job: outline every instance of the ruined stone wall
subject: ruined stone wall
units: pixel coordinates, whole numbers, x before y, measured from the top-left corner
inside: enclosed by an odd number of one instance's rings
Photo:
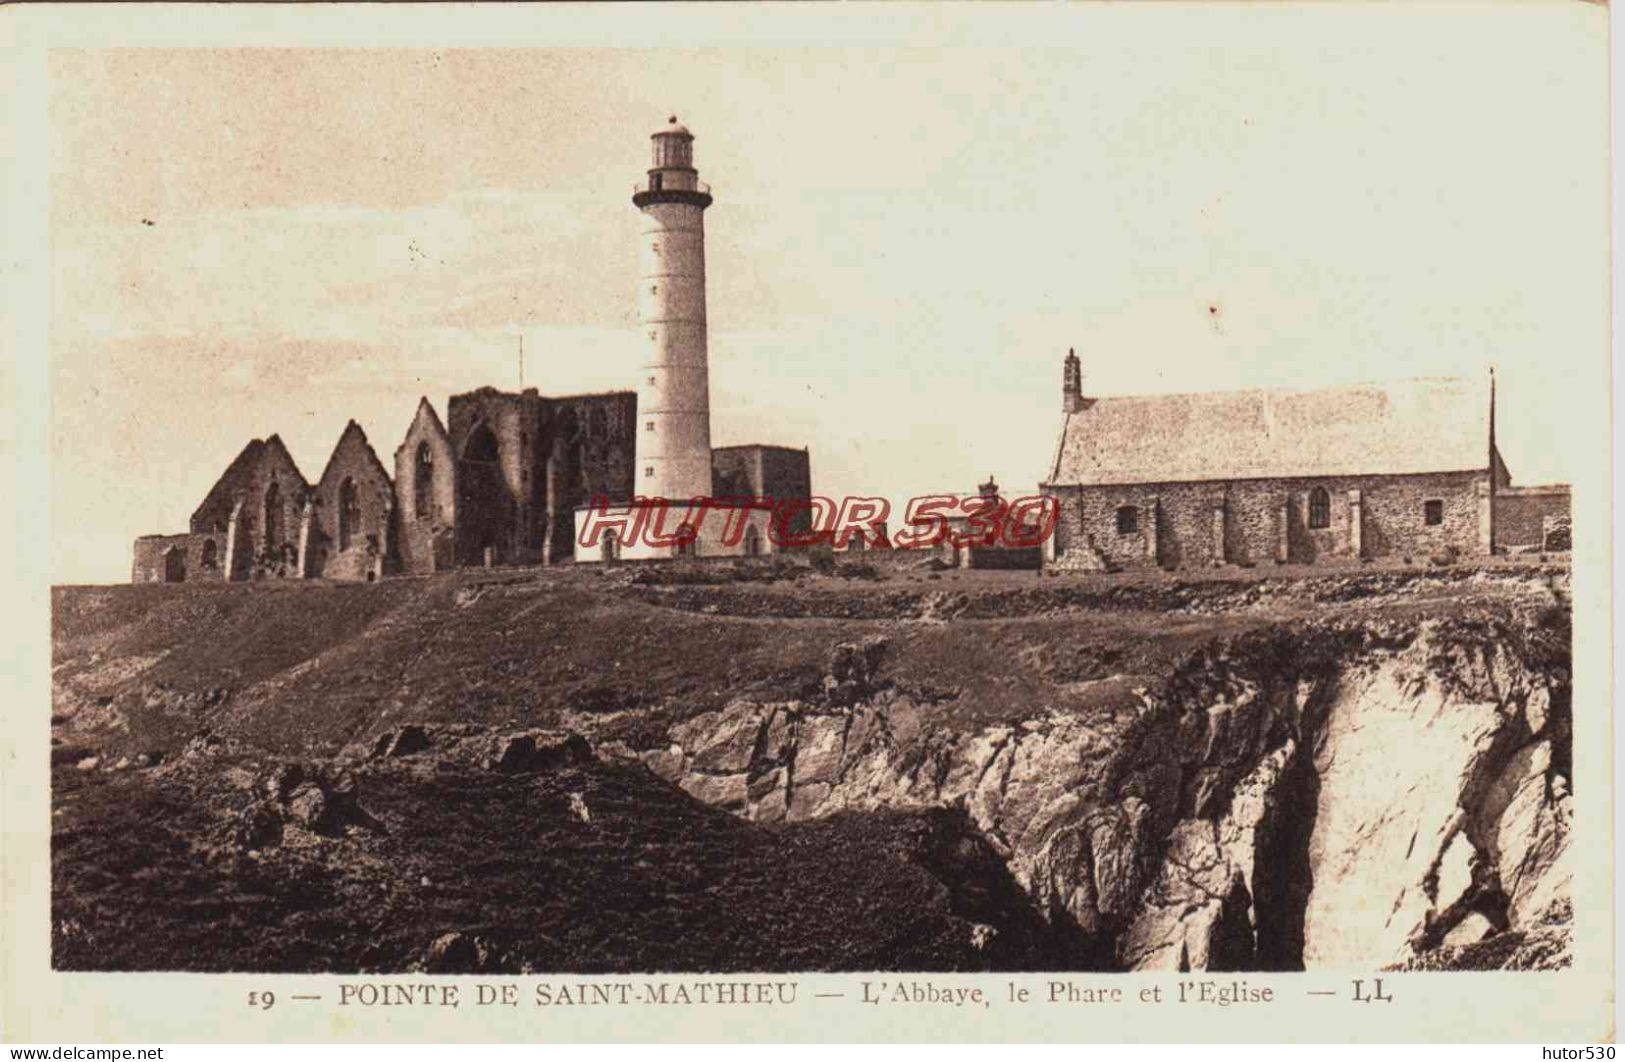
[[[1517,488],[1499,487],[1495,496],[1495,542],[1498,550],[1547,548],[1546,529],[1570,517],[1570,489],[1565,485]]]
[[[544,398],[533,388],[517,394],[485,389],[451,397],[448,407],[449,435],[454,464],[456,564],[482,565],[487,548],[498,564],[555,562],[572,556],[574,509],[594,496],[625,500],[632,493],[636,396],[632,391]],[[494,440],[495,460],[487,450]]]
[[[397,570],[392,532],[395,521],[395,494],[393,484],[358,426],[352,421],[342,436],[315,491],[313,516],[304,566],[307,573],[334,580],[357,581],[377,578]],[[344,508],[347,493],[354,498],[353,519],[346,534]]]
[[[488,549],[495,563],[516,563],[539,558],[542,534],[539,517],[545,510],[545,483],[536,481],[544,472],[547,441],[544,437],[544,402],[533,388],[515,395],[486,388],[451,397],[448,404],[448,429],[456,461],[456,554],[459,565],[481,566]]]
[[[133,550],[132,583],[177,581],[195,582],[223,580],[226,551],[226,535],[223,531],[169,535],[152,535],[136,538]]]
[[[713,449],[712,453],[714,494],[720,498],[764,498],[774,502],[805,500],[812,496],[809,451],[776,446],[746,445]],[[811,509],[797,509],[786,525],[790,534],[803,534],[811,528]]]
[[[240,522],[237,531],[243,552],[233,557],[234,578],[295,577],[301,514],[310,488],[278,436],[265,440],[253,440],[228,467],[192,516],[191,532],[219,534],[223,551],[234,510]]]
[[[632,494],[636,419],[636,392],[615,392],[606,394],[572,396],[550,400],[556,409],[567,409],[573,412],[578,433],[575,457],[575,491],[557,500],[555,508],[566,513],[593,497],[601,496],[613,500],[629,500]]]
[[[456,502],[454,453],[449,438],[432,412],[422,407],[395,454],[396,509],[397,519],[396,541],[402,571],[417,574],[446,570],[455,565],[455,534]],[[425,483],[419,484],[420,467],[426,474]],[[426,467],[420,460],[420,453],[428,459]]]
[[[975,569],[996,570],[1038,570],[1041,565],[1041,549],[1037,547],[1004,547],[998,546],[986,547],[970,546],[965,549],[965,566]]]
[[[750,498],[762,496],[761,486],[763,479],[760,447],[728,447],[712,449],[713,491],[720,498]]]
[[[1310,563],[1388,557],[1426,558],[1452,549],[1461,557],[1488,553],[1488,471],[1394,476],[1370,476],[1048,488],[1060,501],[1053,568],[1060,570],[1128,570],[1154,567],[1191,568],[1224,564]],[[1325,528],[1310,528],[1310,493],[1317,487],[1327,490],[1329,519]],[[1135,510],[1135,530],[1119,531],[1118,511],[1126,506]],[[1441,522],[1430,526],[1425,519],[1427,501],[1439,501]]]
[[[595,498],[620,501],[630,498],[633,487],[633,460],[635,449],[636,394],[632,391],[548,398],[547,429],[549,440],[542,505],[543,546],[549,563],[573,557],[574,510]]]

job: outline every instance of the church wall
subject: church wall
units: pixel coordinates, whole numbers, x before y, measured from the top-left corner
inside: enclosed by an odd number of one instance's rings
[[[597,498],[619,501],[630,500],[633,487],[632,467],[635,444],[636,395],[633,391],[546,399],[549,446],[545,459],[544,523],[546,555],[551,563],[573,556],[575,508]]]
[[[1060,500],[1055,556],[1048,566],[1058,570],[1128,570],[1158,567],[1190,569],[1220,564],[1263,565],[1279,562],[1284,548],[1286,563],[1320,563],[1384,557],[1411,557],[1419,562],[1452,547],[1459,556],[1484,555],[1488,471],[1482,472],[1094,486],[1053,486],[1047,489]],[[1309,528],[1309,498],[1316,486],[1329,492],[1329,520],[1326,528]],[[1136,509],[1137,528],[1119,532],[1116,512],[1126,505]],[[1425,502],[1430,500],[1441,502],[1442,520],[1437,526],[1425,523]],[[1359,509],[1358,533],[1352,515]],[[1359,491],[1357,504],[1349,492]]]
[[[455,565],[455,502],[454,457],[450,440],[430,417],[420,415],[412,424],[395,455],[397,545],[402,571],[417,574],[446,570]],[[419,451],[426,446],[429,458],[428,481],[421,492],[418,487]]]
[[[448,429],[456,459],[456,552],[459,565],[481,566],[489,548],[494,564],[533,562],[540,559],[542,534],[539,516],[546,508],[537,501],[545,498],[545,483],[536,479],[545,473],[542,400],[534,388],[515,395],[486,388],[451,397],[448,404]],[[484,428],[495,438],[498,459],[490,463],[478,460],[474,444]]]
[[[241,502],[239,540],[247,547],[244,555],[236,559],[236,578],[263,578],[296,577],[300,518],[309,487],[279,439],[274,436],[270,440],[252,442],[227,469],[189,521],[193,533],[213,533],[219,535],[223,548],[233,512]]]
[[[574,508],[598,496],[619,501],[630,499],[633,487],[632,464],[635,445],[636,395],[632,391],[548,398],[531,389],[517,394],[485,389],[451,397],[448,407],[448,428],[454,455],[456,564],[483,565],[486,548],[490,546],[494,564],[558,562],[573,555]],[[483,427],[495,437],[499,457],[494,466],[471,462],[471,444]]]
[[[342,438],[315,491],[311,552],[307,565],[310,574],[333,580],[358,581],[380,577],[395,570],[391,530],[394,522],[395,495],[393,485],[371,449],[357,431]],[[346,481],[354,485],[356,519],[346,543],[341,523]]]

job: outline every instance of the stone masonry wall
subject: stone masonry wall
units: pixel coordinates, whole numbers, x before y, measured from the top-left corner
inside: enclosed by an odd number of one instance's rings
[[[547,444],[543,437],[543,402],[534,388],[515,395],[486,388],[451,397],[448,404],[448,429],[457,461],[457,555],[459,564],[479,566],[488,547],[497,563],[519,563],[539,557],[542,532],[534,520],[544,506],[537,504],[538,496],[545,495],[545,483],[535,482],[543,467]],[[494,466],[470,464],[471,444],[482,428],[489,429],[496,441],[498,458]]]
[[[1545,548],[1545,528],[1555,521],[1570,517],[1570,489],[1566,486],[1504,488],[1498,490],[1495,499],[1495,537],[1497,549]]]
[[[132,571],[132,582],[198,581],[221,581],[224,577],[226,535],[223,531],[169,535],[154,535],[138,537],[134,543]]]
[[[352,421],[338,444],[315,491],[315,507],[310,558],[305,562],[308,573],[330,579],[356,581],[376,578],[395,570],[391,531],[394,520],[395,498],[393,484],[357,425]],[[341,532],[341,511],[346,482],[353,484],[358,518],[346,543]]]
[[[1488,471],[1415,475],[1343,477],[1049,488],[1060,502],[1053,569],[1094,570],[1103,562],[1111,569],[1192,568],[1222,564],[1259,565],[1278,562],[1305,563],[1406,556],[1421,559],[1452,548],[1461,556],[1484,555],[1488,500]],[[1328,491],[1330,519],[1326,528],[1309,528],[1309,495],[1316,486]],[[1117,511],[1127,505],[1137,510],[1137,531],[1118,532]],[[1426,524],[1424,502],[1439,500],[1443,519],[1437,526]]]
[[[450,440],[431,411],[421,406],[419,414],[414,420],[395,455],[397,545],[402,571],[418,574],[451,569],[455,563],[455,462]],[[427,484],[423,492],[426,505],[418,506],[419,448],[425,448],[429,459]]]
[[[244,555],[233,558],[236,578],[295,577],[301,515],[309,487],[277,435],[265,440],[253,440],[228,467],[189,521],[192,533],[214,533],[220,536],[222,550],[234,510],[240,518],[239,541],[244,544]]]
[[[635,445],[636,395],[633,391],[548,398],[547,430],[549,438],[541,516],[548,562],[565,560],[574,555],[574,509],[596,498],[618,501],[630,499],[633,488],[633,468]]]

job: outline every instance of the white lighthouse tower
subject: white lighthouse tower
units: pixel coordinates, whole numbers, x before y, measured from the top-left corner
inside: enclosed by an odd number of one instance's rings
[[[633,493],[638,496],[685,502],[712,494],[712,460],[710,431],[703,216],[713,199],[692,165],[692,134],[672,116],[667,126],[652,134],[653,166],[632,197],[643,216],[639,240],[637,310],[647,354],[637,385],[637,423]]]
[[[786,530],[801,533],[813,508],[807,450],[761,445],[734,446],[713,454],[710,426],[703,217],[713,198],[692,164],[693,135],[674,118],[652,135],[653,163],[632,198],[641,213],[636,304],[646,353],[637,383],[637,417],[630,498],[591,498],[576,507],[576,563],[655,560],[678,557],[745,557],[778,552],[789,536],[777,536],[776,504],[801,503],[799,523],[784,519]],[[726,495],[719,499],[713,480],[713,460]]]

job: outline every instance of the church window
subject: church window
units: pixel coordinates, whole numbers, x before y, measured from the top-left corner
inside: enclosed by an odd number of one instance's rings
[[[1443,501],[1435,499],[1424,501],[1424,523],[1431,526],[1443,524]]]
[[[274,479],[266,490],[264,501],[264,516],[265,543],[268,549],[281,539],[281,519],[282,513],[279,486]]]
[[[414,474],[414,515],[421,520],[429,518],[431,509],[431,497],[433,470],[433,459],[430,447],[426,441],[421,443],[417,449]]]
[[[1139,532],[1139,513],[1137,507],[1126,505],[1118,508],[1115,515],[1116,529],[1119,534],[1132,534]]]
[[[341,484],[339,499],[339,549],[343,551],[349,548],[354,537],[359,530],[360,520],[360,509],[357,489],[352,478],[346,477]]]
[[[1308,526],[1312,529],[1324,529],[1330,527],[1330,494],[1324,487],[1317,487],[1310,491],[1308,499]]]
[[[217,545],[213,539],[208,539],[203,543],[201,558],[201,567],[207,570],[211,570],[217,567]]]

